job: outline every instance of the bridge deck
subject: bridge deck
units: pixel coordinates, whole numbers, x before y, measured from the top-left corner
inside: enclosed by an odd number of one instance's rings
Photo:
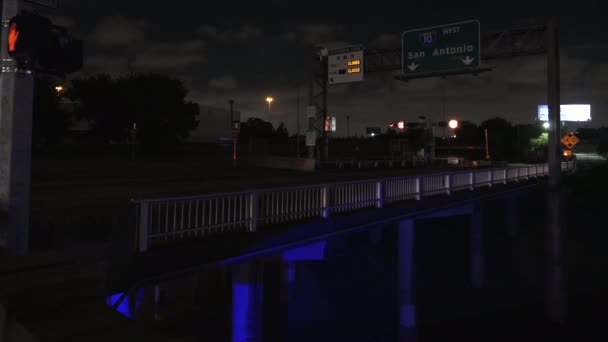
[[[177,244],[169,244],[157,247],[145,253],[134,255],[128,259],[117,260],[112,264],[108,279],[110,292],[119,293],[143,280],[170,279],[191,271],[217,267],[255,257],[262,257],[280,253],[285,250],[317,241],[379,225],[393,223],[403,219],[427,216],[435,212],[471,205],[477,201],[508,196],[531,187],[544,184],[545,180],[541,178],[535,180],[483,188],[476,191],[465,191],[456,193],[451,196],[440,196],[428,198],[422,201],[408,201],[378,209],[369,209],[333,216],[327,219],[319,219],[277,227],[268,227],[252,233],[227,233],[191,241],[183,241]]]

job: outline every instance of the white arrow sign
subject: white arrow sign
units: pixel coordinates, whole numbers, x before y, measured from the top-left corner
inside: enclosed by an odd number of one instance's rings
[[[470,65],[474,60],[474,58],[469,57],[471,56],[466,56],[466,58],[461,60],[465,65]]]
[[[412,62],[409,66],[408,64],[408,69],[411,71],[415,71],[419,65],[415,64]]]

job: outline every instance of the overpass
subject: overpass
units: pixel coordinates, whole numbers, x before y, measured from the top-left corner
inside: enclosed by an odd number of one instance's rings
[[[114,294],[108,303],[133,318],[145,297],[141,291],[148,288],[148,300],[153,302],[154,317],[161,317],[162,287],[164,282],[200,272],[229,266],[232,274],[232,341],[262,341],[261,264],[270,260],[283,264],[282,279],[288,293],[293,285],[296,263],[300,261],[325,260],[328,238],[368,230],[372,240],[382,226],[393,225],[398,231],[398,264],[400,335],[404,341],[415,339],[416,317],[413,290],[413,258],[415,221],[420,219],[453,216],[470,215],[470,283],[475,288],[482,288],[484,283],[483,203],[492,200],[508,200],[510,234],[516,234],[515,214],[517,198],[524,195],[528,188],[543,182],[549,171],[547,164],[511,166],[348,182],[268,189],[258,189],[239,192],[181,197],[133,200],[136,210],[134,245],[137,257],[114,268],[108,278],[110,291]],[[572,172],[576,166],[573,162],[564,162],[561,171]]]
[[[330,218],[334,215],[342,215],[367,209],[375,208],[379,209],[412,200],[420,200],[442,195],[448,195],[465,190],[473,191],[502,184],[515,183],[548,175],[548,164],[539,164],[452,172],[336,183],[267,189],[256,189],[247,191],[194,196],[133,200],[135,207],[136,228],[135,243],[137,251],[146,252],[151,248],[187,240],[195,240],[225,233],[246,232],[253,233],[265,228]],[[562,171],[574,170],[574,162],[563,162]]]
[[[414,278],[413,272],[416,220],[428,218],[467,215],[471,216],[469,244],[470,283],[473,288],[483,288],[485,265],[483,208],[486,201],[506,201],[512,219],[518,197],[524,196],[529,188],[545,182],[548,171],[548,164],[511,166],[346,182],[321,184],[182,197],[134,200],[133,252],[127,255],[99,256],[99,252],[90,251],[95,257],[95,269],[84,260],[78,260],[73,271],[66,270],[66,263],[58,265],[56,272],[50,269],[42,270],[54,278],[66,278],[62,273],[78,274],[85,268],[102,288],[108,306],[131,318],[163,319],[164,292],[176,290],[167,285],[172,281],[220,269],[228,271],[231,283],[232,341],[266,341],[262,326],[263,306],[267,305],[260,289],[268,279],[263,276],[268,265],[280,265],[280,278],[272,278],[288,299],[296,281],[296,267],[299,262],[328,260],[327,248],[340,236],[348,236],[355,232],[368,232],[371,240],[376,242],[384,227],[394,228],[397,232],[395,243],[398,247],[399,327],[404,341],[415,338],[417,320],[413,288]],[[83,321],[85,312],[93,312],[90,299],[79,312]],[[563,172],[574,171],[575,163],[562,163]],[[510,234],[516,234],[516,223],[509,219]],[[16,276],[14,288],[19,288],[23,274]],[[76,304],[73,298],[66,297],[64,301]],[[58,334],[58,328],[52,328],[52,334]],[[23,326],[29,330],[28,322],[23,321]],[[37,280],[42,290],[45,283]]]

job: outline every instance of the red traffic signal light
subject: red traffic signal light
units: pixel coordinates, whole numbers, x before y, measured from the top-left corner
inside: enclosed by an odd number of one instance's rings
[[[9,31],[8,44],[9,44],[8,49],[9,54],[15,53],[17,49],[17,41],[18,43],[20,33],[18,29],[17,23],[13,22],[11,22],[9,27]]]
[[[13,57],[32,57],[50,41],[49,34],[52,24],[49,19],[36,15],[25,12],[11,18],[9,23],[8,46],[9,55]]]
[[[33,69],[40,71],[52,73],[61,75],[67,73],[76,71],[82,67],[83,43],[81,40],[73,39],[64,28],[53,25],[49,19],[32,13],[24,12],[12,18],[9,23],[8,44],[8,52],[10,56],[15,58],[19,63]]]

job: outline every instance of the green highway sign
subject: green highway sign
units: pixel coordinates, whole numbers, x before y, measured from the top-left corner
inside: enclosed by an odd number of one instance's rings
[[[481,55],[480,38],[480,24],[477,20],[469,21],[415,30],[405,31],[402,37],[402,69],[404,76],[425,73],[440,73],[444,71],[465,70],[479,68]]]

